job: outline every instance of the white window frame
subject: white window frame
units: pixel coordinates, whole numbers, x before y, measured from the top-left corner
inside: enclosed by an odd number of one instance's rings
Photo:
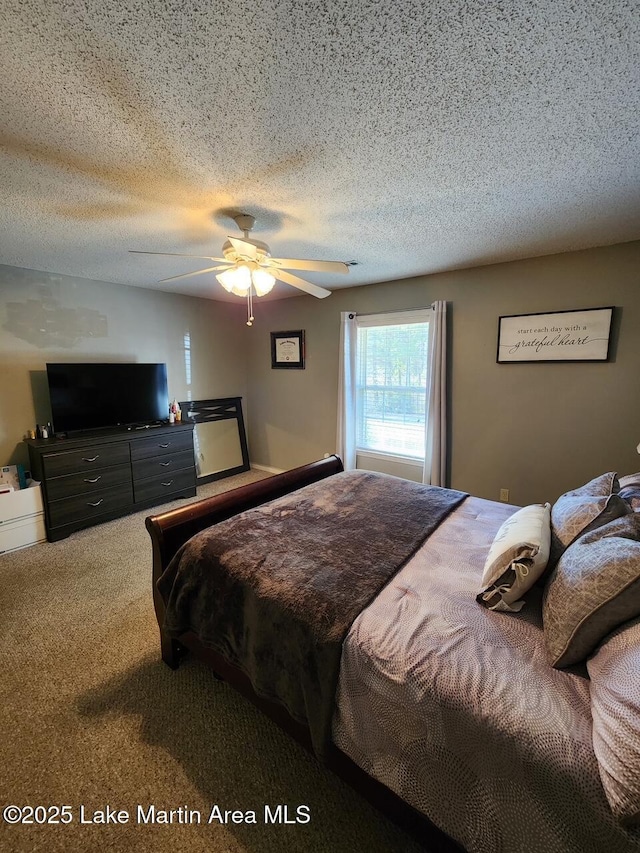
[[[429,324],[432,316],[432,310],[428,308],[423,308],[364,315],[356,315],[356,325],[358,329],[363,328],[412,324]],[[417,456],[401,454],[391,451],[387,451],[360,446],[356,440],[356,456],[392,461],[419,466],[424,466],[425,455]],[[356,404],[356,437],[358,433],[359,413]],[[359,363],[359,351],[356,351],[356,363]],[[425,388],[425,411],[427,404]]]

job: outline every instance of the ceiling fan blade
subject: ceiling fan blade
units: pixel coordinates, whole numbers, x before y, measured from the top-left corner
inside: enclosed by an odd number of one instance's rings
[[[275,266],[279,268],[290,269],[296,269],[332,273],[340,273],[344,274],[348,273],[349,269],[348,265],[342,262],[332,261],[273,258],[268,258],[266,262],[269,266]]]
[[[227,264],[223,265],[220,265],[183,274],[170,277],[160,280],[160,282],[167,282],[185,278],[202,274],[218,270],[227,269],[232,265]]]
[[[242,255],[255,259],[257,255],[257,251],[255,246],[252,243],[245,240],[229,236],[228,238],[236,252]]]
[[[277,279],[293,286],[305,292],[318,298],[325,298],[331,295],[331,291],[308,282],[294,275],[274,267],[269,269],[276,279]]]
[[[187,257],[210,260],[217,261],[225,263],[227,259],[223,258],[219,258],[211,256],[201,256],[183,253],[154,252],[143,251],[139,250],[127,250],[131,253],[137,253],[153,255],[178,256],[183,257]]]

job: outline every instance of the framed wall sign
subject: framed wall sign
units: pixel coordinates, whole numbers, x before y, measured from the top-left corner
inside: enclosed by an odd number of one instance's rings
[[[614,307],[521,315],[499,316],[497,362],[608,361],[609,355],[611,324]]]
[[[304,330],[271,332],[271,349],[272,369],[304,369],[305,348],[305,335]]]

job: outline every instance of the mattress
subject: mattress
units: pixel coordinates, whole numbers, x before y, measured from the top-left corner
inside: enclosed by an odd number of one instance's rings
[[[499,526],[515,509],[471,496],[438,527],[429,539],[354,622],[344,643],[333,728],[333,742],[361,767],[423,813],[471,853],[568,853],[640,851],[640,831],[623,829],[613,818],[602,788],[593,749],[589,682],[585,668],[557,671],[548,664],[542,640],[540,590],[534,590],[520,614],[488,612],[475,601],[486,555]]]

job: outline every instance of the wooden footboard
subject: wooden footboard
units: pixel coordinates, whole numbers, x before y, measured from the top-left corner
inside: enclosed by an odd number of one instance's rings
[[[181,546],[187,542],[191,537],[205,528],[310,484],[342,471],[344,467],[339,457],[333,456],[264,479],[185,506],[180,508],[147,518],[145,524],[152,541],[153,571],[152,577],[154,606],[160,631],[162,659],[172,668],[177,668],[183,651],[183,644],[165,635],[163,629],[165,605],[157,589],[157,581]]]

